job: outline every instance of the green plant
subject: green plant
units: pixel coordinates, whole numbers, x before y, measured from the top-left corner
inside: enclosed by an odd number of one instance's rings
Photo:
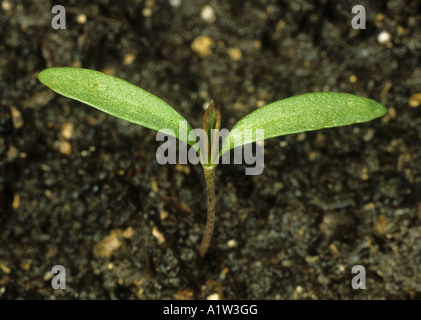
[[[157,131],[163,131],[187,143],[196,150],[200,157],[200,161],[203,167],[207,186],[207,197],[208,207],[206,228],[199,251],[201,256],[205,255],[210,243],[214,225],[215,203],[215,169],[221,156],[231,149],[260,140],[295,133],[347,125],[369,121],[384,115],[386,111],[385,107],[373,100],[345,93],[319,92],[300,95],[274,102],[252,112],[237,122],[223,141],[219,152],[219,138],[217,134],[212,135],[212,130],[216,133],[220,130],[221,118],[220,110],[212,99],[203,119],[203,130],[206,134],[203,138],[203,149],[197,144],[197,138],[190,139],[190,133],[193,129],[184,118],[174,109],[162,100],[146,91],[121,79],[92,70],[79,68],[49,68],[39,73],[38,77],[40,81],[58,93],[70,98],[80,101],[119,118],[138,124]],[[263,136],[245,134],[247,130],[264,130]],[[187,128],[187,134],[180,134],[181,124],[185,124]]]

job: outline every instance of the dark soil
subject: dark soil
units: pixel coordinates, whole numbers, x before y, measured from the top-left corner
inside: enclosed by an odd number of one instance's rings
[[[421,299],[421,108],[420,104],[421,80],[421,4],[419,0],[359,1],[256,1],[148,0],[110,1],[66,0],[66,30],[54,30],[51,25],[53,1],[2,0],[0,11],[0,299],[203,299],[216,294],[223,299]],[[388,108],[387,116],[368,123],[270,139],[265,144],[265,171],[259,176],[245,176],[244,165],[220,165],[217,170],[217,220],[209,254],[200,260],[198,251],[206,220],[206,191],[202,168],[197,165],[159,165],[155,158],[156,149],[155,132],[118,119],[52,92],[36,79],[41,69],[54,66],[75,66],[99,70],[123,78],[164,99],[198,128],[201,124],[204,104],[214,97],[222,109],[223,127],[231,128],[235,122],[259,106],[290,96],[313,91],[347,92],[376,99]],[[353,30],[351,8],[357,4],[366,6],[366,30]],[[66,270],[66,290],[52,290],[52,266],[63,265]],[[366,272],[366,290],[354,290],[351,285],[354,265],[364,265]],[[200,17],[203,6],[210,5],[216,17]],[[389,32],[390,41],[378,42],[381,31]],[[195,39],[200,36],[207,37],[197,52]]]

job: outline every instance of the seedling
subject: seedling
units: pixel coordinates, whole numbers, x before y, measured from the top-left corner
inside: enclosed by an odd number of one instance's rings
[[[252,112],[237,122],[222,142],[222,147],[219,151],[220,143],[218,133],[221,123],[221,116],[220,109],[212,99],[204,115],[202,135],[190,134],[193,130],[187,120],[174,109],[162,100],[148,92],[119,78],[107,75],[97,71],[79,68],[49,68],[39,73],[38,79],[53,90],[62,95],[82,102],[117,117],[142,126],[171,135],[187,143],[199,154],[204,173],[207,186],[207,220],[205,232],[199,250],[201,257],[205,255],[209,246],[213,232],[215,211],[215,169],[222,155],[232,149],[254,142],[284,135],[333,127],[349,125],[356,123],[366,122],[382,116],[386,113],[385,107],[373,100],[345,93],[321,92],[303,94],[274,102]],[[251,130],[263,130],[264,134],[260,136],[247,134]],[[180,134],[182,126],[187,129],[187,134]],[[201,143],[197,144],[197,138]]]

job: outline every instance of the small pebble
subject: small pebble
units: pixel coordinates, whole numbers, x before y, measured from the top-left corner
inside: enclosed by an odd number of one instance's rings
[[[30,268],[30,264],[28,262],[22,261],[20,264],[20,266],[21,270],[26,271],[28,271]]]
[[[125,65],[129,65],[132,64],[135,58],[135,56],[133,54],[129,53],[130,54],[125,54],[123,58],[123,62]]]
[[[15,129],[18,129],[22,127],[24,123],[23,124],[23,119],[21,114],[19,110],[16,107],[12,106],[10,108],[11,112],[13,125]]]
[[[369,202],[371,203],[368,203],[363,206],[363,210],[368,210],[366,211],[370,210],[374,210],[375,208],[375,204],[373,202]]]
[[[376,220],[374,223],[373,227],[376,232],[380,234],[385,234],[387,230],[388,223],[386,218],[384,215],[380,215]]]
[[[132,239],[134,234],[134,231],[132,227],[129,227],[123,231],[122,234],[123,238],[128,239]]]
[[[330,281],[325,275],[321,274],[317,277],[318,282],[323,285],[327,285],[331,282]]]
[[[377,40],[380,44],[387,44],[391,39],[391,35],[387,31],[383,31],[378,35]]]
[[[262,44],[260,40],[254,40],[253,43],[253,48],[257,50],[259,50],[261,48]]]
[[[145,8],[144,10],[143,8],[142,14],[144,17],[148,17],[152,16],[153,12],[151,8]]]
[[[54,274],[50,271],[49,271],[44,274],[43,279],[45,281],[51,280],[53,278]]]
[[[187,165],[180,164],[176,164],[175,169],[177,171],[181,173],[189,174],[190,172],[190,167]]]
[[[159,188],[157,182],[154,180],[152,180],[151,183],[151,188],[154,193],[158,193],[159,192]]]
[[[360,174],[361,179],[365,181],[369,179],[369,176],[367,167],[363,167],[362,169],[361,176]]]
[[[181,6],[181,2],[183,1],[179,0],[169,0],[169,4],[173,7],[179,7]]]
[[[192,290],[188,288],[181,291],[178,291],[175,296],[175,299],[178,300],[191,300],[193,298],[194,294]]]
[[[209,23],[213,23],[215,21],[216,17],[215,18],[215,13],[212,7],[208,5],[205,5],[202,9],[200,15],[203,20]]]
[[[236,240],[232,239],[228,241],[227,244],[228,247],[231,248],[237,247],[237,243]]]
[[[231,59],[231,60],[236,61],[240,60],[242,57],[242,53],[240,49],[238,48],[230,48],[229,50],[228,48],[228,53]]]
[[[15,194],[13,198],[12,205],[13,210],[17,210],[19,208],[20,204],[20,198],[18,194]]]
[[[302,286],[297,286],[295,290],[295,293],[300,294],[304,292],[304,290]]]
[[[388,108],[388,115],[390,118],[391,119],[395,119],[397,117],[397,113],[395,108],[392,106]]]
[[[19,150],[15,147],[12,144],[7,151],[6,154],[7,158],[11,160],[11,159],[15,159],[19,154]]]
[[[3,1],[1,5],[2,9],[5,11],[9,11],[11,9],[11,5],[10,2],[6,1]]]
[[[207,109],[209,105],[210,104],[206,101],[207,102],[204,102],[202,106],[203,110],[207,110]]]
[[[111,230],[110,234],[100,241],[94,245],[93,250],[93,254],[97,257],[110,257],[113,253],[115,251],[119,249],[123,244],[123,239],[121,239],[122,231],[121,229],[113,229],[115,230]]]
[[[205,299],[208,300],[220,300],[219,295],[216,293],[210,295]]]
[[[86,157],[89,156],[89,151],[87,150],[82,150],[80,154],[81,154],[82,157]]]
[[[0,262],[0,267],[1,271],[3,271],[5,273],[9,274],[11,271],[9,267]]]
[[[306,133],[302,132],[303,133],[299,133],[297,136],[297,141],[304,141],[306,138]]]
[[[305,259],[306,263],[311,264],[315,263],[315,262],[319,261],[319,256],[307,256]]]
[[[69,156],[70,155],[72,151],[72,147],[70,143],[68,141],[60,140],[61,141],[56,141],[54,144],[55,148],[62,154]]]
[[[238,110],[246,110],[247,108],[247,106],[243,103],[239,102],[235,102],[234,104],[234,108]]]
[[[210,37],[204,36],[197,36],[193,41],[191,45],[192,50],[197,53],[198,53],[201,58],[204,58],[212,54],[212,48],[214,44],[214,42]]]
[[[71,123],[67,122],[62,125],[61,131],[61,135],[67,140],[68,140],[73,136],[74,130],[74,125]]]
[[[77,16],[77,22],[80,24],[85,24],[87,21],[87,16],[85,14],[81,14]]]
[[[264,104],[266,104],[264,100],[259,100],[256,102],[256,106],[259,108],[261,108],[262,107],[266,105]]]
[[[336,245],[332,243],[329,247],[332,253],[336,255],[339,254],[339,251]]]
[[[409,102],[408,102],[411,107],[415,108],[421,105],[421,93],[415,93],[410,97]]]
[[[162,244],[165,243],[165,239],[163,235],[157,228],[157,227],[154,226],[152,230],[152,235],[157,239],[158,243],[158,244]]]
[[[291,260],[283,260],[281,263],[281,264],[283,267],[288,268],[292,267],[293,263]]]
[[[366,143],[367,142],[371,141],[374,136],[375,132],[375,130],[373,129],[368,129],[366,133],[364,134],[363,139]]]
[[[161,211],[160,214],[160,218],[161,220],[165,220],[168,216],[169,215],[167,211]]]

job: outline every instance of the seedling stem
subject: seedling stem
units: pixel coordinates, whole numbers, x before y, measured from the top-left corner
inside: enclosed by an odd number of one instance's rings
[[[214,227],[215,211],[215,207],[216,203],[215,198],[215,170],[216,166],[207,167],[209,166],[203,166],[207,187],[207,221],[204,235],[199,250],[201,257],[203,257],[206,253],[210,244]]]

